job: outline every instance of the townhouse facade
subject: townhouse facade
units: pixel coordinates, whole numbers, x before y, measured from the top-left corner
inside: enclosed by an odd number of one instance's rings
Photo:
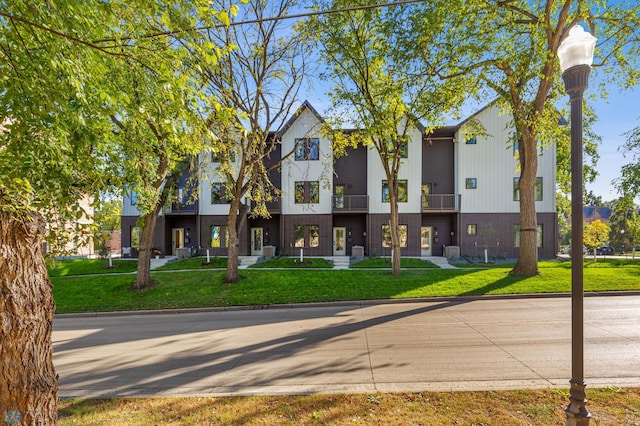
[[[406,146],[399,174],[399,216],[402,256],[443,256],[451,245],[462,255],[481,257],[486,250],[490,257],[517,258],[519,247],[519,221],[517,139],[509,117],[494,104],[490,104],[458,125],[439,127],[427,133],[423,127],[409,128],[410,141]],[[322,118],[309,102],[305,102],[278,133],[280,144],[271,157],[273,162],[285,153],[293,152],[269,178],[281,191],[281,197],[267,205],[271,218],[248,218],[239,233],[239,255],[261,256],[267,253],[296,256],[302,251],[305,256],[390,256],[391,244],[388,229],[390,209],[385,175],[378,154],[372,146],[349,149],[346,155],[334,159],[330,140],[321,132]],[[199,198],[194,201],[187,202],[189,176],[184,176],[179,182],[176,201],[159,216],[153,246],[167,254],[176,254],[177,249],[188,247],[192,253],[225,256],[227,252],[226,223],[229,206],[224,196],[224,187],[216,171],[216,160],[210,155],[200,160],[206,167],[205,178],[197,182]],[[555,145],[539,147],[539,166],[536,191],[539,254],[541,258],[552,258],[557,251],[557,219],[555,201]],[[139,236],[135,194],[126,193],[123,200],[122,245],[134,255]],[[470,120],[481,124],[485,131],[477,135],[471,133]]]

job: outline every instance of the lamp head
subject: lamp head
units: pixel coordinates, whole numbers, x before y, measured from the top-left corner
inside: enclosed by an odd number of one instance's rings
[[[560,63],[560,68],[563,73],[574,66],[583,65],[591,66],[593,62],[593,58],[595,45],[597,39],[592,35],[584,30],[580,25],[575,25],[570,29],[569,34],[561,43],[557,51]]]

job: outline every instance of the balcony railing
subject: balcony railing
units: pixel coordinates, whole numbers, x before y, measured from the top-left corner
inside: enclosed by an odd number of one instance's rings
[[[167,214],[195,214],[198,210],[198,205],[197,201],[185,204],[177,202],[171,204],[170,208],[166,207],[164,211],[166,215]]]
[[[422,196],[422,212],[431,212],[435,211],[440,212],[460,212],[460,201],[461,199],[459,194],[432,194],[430,195]]]
[[[267,210],[270,214],[277,214],[281,213],[281,199],[279,198],[277,199],[272,201],[266,202],[266,206]],[[252,201],[251,202],[251,211],[253,211],[255,207],[256,203]]]
[[[344,213],[364,213],[368,212],[368,195],[345,195],[341,196],[335,195],[332,198],[332,211],[335,213],[343,212]]]

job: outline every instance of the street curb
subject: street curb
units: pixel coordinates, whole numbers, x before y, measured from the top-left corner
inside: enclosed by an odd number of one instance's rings
[[[379,299],[351,301],[317,302],[282,304],[273,304],[238,306],[188,308],[122,311],[55,314],[55,318],[63,319],[68,318],[85,318],[146,315],[190,314],[195,313],[245,311],[258,310],[296,309],[301,308],[341,307],[351,306],[356,307],[395,304],[424,303],[432,303],[443,302],[455,304],[486,300],[497,300],[567,298],[571,298],[571,292],[565,293],[542,293],[520,294],[490,295],[473,295],[396,299]],[[640,291],[608,291],[606,292],[590,292],[584,293],[584,297],[629,296],[640,296]]]

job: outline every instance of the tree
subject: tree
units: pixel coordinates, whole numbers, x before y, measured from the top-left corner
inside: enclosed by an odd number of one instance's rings
[[[635,259],[636,247],[637,242],[640,241],[640,216],[635,211],[631,217],[631,218],[627,220],[627,230],[625,234],[627,238],[631,240],[632,246],[632,253],[633,259]]]
[[[107,240],[111,239],[111,231],[121,229],[122,198],[103,198],[98,196],[95,205],[93,213],[94,231],[94,244],[97,252],[104,256],[109,252],[106,244]]]
[[[52,361],[51,329],[55,307],[42,250],[47,221],[53,218],[72,221],[83,214],[78,200],[103,188],[107,182],[102,172],[109,127],[96,108],[97,82],[101,81],[104,69],[100,67],[101,55],[109,55],[90,41],[103,38],[107,13],[103,3],[90,1],[83,3],[83,13],[68,13],[69,4],[62,2],[54,4],[13,1],[3,4],[0,21],[0,121],[0,240],[3,248],[0,253],[0,388],[0,419],[23,424],[55,424],[57,417],[57,379]]]
[[[584,234],[584,243],[588,248],[593,250],[594,260],[596,259],[596,248],[601,245],[604,245],[607,241],[610,229],[609,226],[604,223],[599,219],[592,222],[585,227]]]
[[[625,134],[627,138],[625,142],[619,149],[625,157],[630,156],[632,161],[622,166],[620,177],[613,182],[619,193],[635,199],[640,195],[640,125]]]
[[[428,49],[423,51],[427,69],[446,77],[475,72],[481,86],[498,95],[498,102],[512,117],[518,136],[521,244],[517,263],[512,271],[513,275],[532,276],[538,274],[537,255],[535,192],[539,144],[549,144],[558,137],[560,116],[553,102],[566,96],[560,80],[557,52],[559,46],[571,27],[582,21],[587,22],[601,42],[597,47],[595,66],[607,66],[608,70],[615,69],[612,78],[626,79],[623,84],[633,83],[638,78],[638,69],[633,63],[636,57],[626,54],[630,44],[637,40],[632,31],[638,21],[638,5],[621,2],[602,6],[596,1],[564,1],[544,0],[532,2],[526,1],[478,1],[450,6],[458,22],[448,28],[447,39],[451,48],[448,61],[442,61]],[[420,34],[431,30],[427,26],[423,26]]]
[[[170,8],[154,7],[145,14],[140,14],[135,5],[118,10],[124,19],[121,28],[135,46],[136,57],[128,58],[125,63],[113,63],[107,78],[113,83],[110,91],[103,94],[103,104],[113,123],[117,172],[126,190],[136,194],[136,206],[139,210],[140,242],[135,288],[140,291],[151,287],[150,264],[153,247],[153,235],[158,217],[164,206],[176,198],[176,185],[180,176],[194,171],[197,154],[205,147],[209,135],[200,118],[202,101],[194,76],[195,70],[191,65],[189,48],[205,51],[202,61],[206,60],[211,68],[226,51],[225,46],[203,50],[210,42],[204,39],[201,32],[190,30],[197,23],[207,28],[217,25],[228,17],[227,13],[213,8],[204,1],[175,1]],[[186,197],[196,197],[195,191],[187,191]]]
[[[432,74],[422,72],[415,67],[415,61],[408,60],[406,36],[408,21],[416,11],[416,7],[404,5],[389,8],[361,9],[338,14],[330,14],[316,20],[308,29],[317,35],[321,50],[321,57],[328,67],[321,77],[335,83],[329,94],[333,103],[333,125],[341,128],[347,123],[358,126],[360,130],[352,133],[332,132],[334,155],[339,156],[347,148],[359,145],[370,146],[378,155],[387,181],[389,209],[389,229],[392,251],[392,273],[396,275],[400,273],[401,246],[398,208],[399,174],[411,136],[411,132],[421,128],[420,120],[426,120],[432,126],[438,123],[446,112],[459,105],[466,92],[463,85],[454,86],[451,81],[445,84],[432,78]],[[442,29],[440,19],[444,5],[436,1],[425,5],[421,15],[430,25],[430,37],[425,37],[424,43],[434,42]],[[326,9],[337,9],[354,4],[348,1],[317,2],[319,6]]]
[[[230,20],[230,26],[210,28],[206,34],[208,42],[218,46],[235,46],[228,54],[218,58],[217,64],[210,64],[202,49],[192,48],[193,67],[198,70],[198,81],[206,97],[205,102],[209,109],[202,121],[212,134],[207,153],[215,158],[217,178],[224,182],[224,195],[230,204],[227,219],[228,260],[225,282],[232,283],[239,279],[238,270],[239,231],[244,227],[250,207],[252,216],[270,217],[266,204],[279,196],[278,189],[271,184],[269,172],[280,167],[280,163],[294,152],[282,153],[278,160],[269,158],[279,144],[277,132],[292,113],[295,105],[299,102],[298,93],[308,71],[308,50],[303,37],[296,28],[286,29],[282,19],[265,19],[286,17],[296,4],[297,0],[282,0],[270,2],[250,0],[237,9],[237,18]],[[219,9],[228,9],[232,3],[226,0],[212,2]],[[246,194],[254,206],[242,201]],[[236,26],[234,20],[251,22]],[[208,159],[202,163],[207,168]]]

